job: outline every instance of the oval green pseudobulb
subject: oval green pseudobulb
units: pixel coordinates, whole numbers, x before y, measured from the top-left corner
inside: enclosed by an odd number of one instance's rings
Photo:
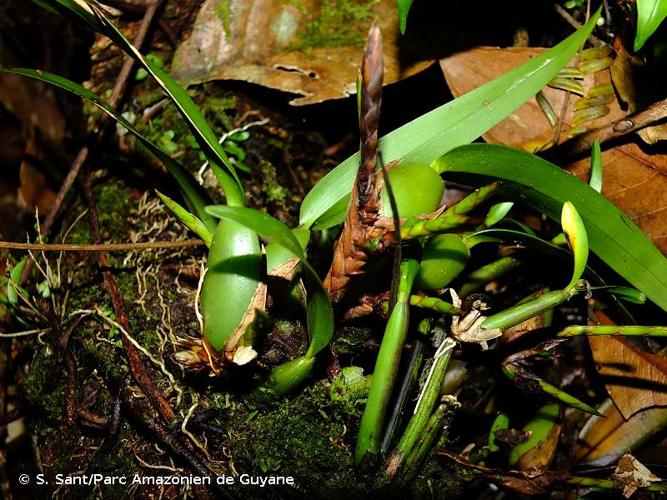
[[[410,217],[430,213],[437,209],[441,202],[445,187],[444,182],[438,173],[427,165],[406,163],[401,163],[388,170],[388,175],[400,217]],[[393,214],[387,189],[383,185],[382,192],[382,206],[379,213],[386,217],[392,217]]]
[[[261,274],[261,251],[257,235],[251,230],[233,221],[226,220],[219,223],[213,238],[208,257],[208,268],[204,281],[201,294],[201,307],[204,324],[204,337],[216,351],[222,350],[229,339],[241,323],[257,289]]]
[[[459,275],[468,263],[470,256],[469,249],[460,236],[455,234],[442,234],[432,238],[425,244],[419,271],[416,278],[415,284],[417,288],[426,289],[438,289],[443,288]]]
[[[560,407],[558,403],[551,403],[540,408],[537,412],[536,416],[523,427],[523,431],[530,432],[530,437],[525,441],[514,447],[510,453],[509,458],[509,464],[512,466],[516,464],[522,456],[537,447],[548,438],[556,426],[558,422],[560,411]]]

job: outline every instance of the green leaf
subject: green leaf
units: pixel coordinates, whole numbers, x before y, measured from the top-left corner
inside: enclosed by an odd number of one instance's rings
[[[602,189],[603,176],[602,165],[601,149],[599,141],[596,139],[593,143],[591,153],[591,170],[589,184],[595,190],[600,193]]]
[[[505,197],[526,203],[555,220],[559,219],[563,203],[570,200],[576,204],[588,234],[590,249],[616,272],[663,309],[667,311],[667,260],[638,227],[630,219],[603,196],[586,184],[547,161],[525,152],[503,146],[482,144],[472,144],[457,148],[442,156],[434,165],[436,169],[449,175],[458,174],[473,180],[488,182],[489,178],[503,180],[502,190]]]
[[[640,50],[648,38],[652,35],[667,16],[667,0],[637,0],[637,30],[634,42],[634,51]]]
[[[309,290],[307,304],[307,322],[311,342],[306,357],[313,357],[329,344],[333,336],[334,330],[333,310],[327,294],[319,277],[314,269],[308,261],[299,241],[289,228],[277,219],[255,209],[220,205],[206,207],[207,212],[216,217],[234,221],[254,231],[262,238],[272,243],[279,244],[299,258],[308,273]]]
[[[500,202],[491,206],[488,211],[484,222],[484,226],[490,227],[496,224],[502,220],[509,212],[513,206],[515,202]]]
[[[184,89],[165,71],[142,55],[97,6],[85,0],[50,0],[47,5],[64,15],[73,15],[80,20],[84,21],[88,26],[106,36],[119,46],[126,53],[137,61],[156,81],[176,106],[199,144],[206,155],[225,193],[228,203],[234,205],[244,205],[244,192],[239,179],[228,157],[205,118],[197,106]],[[220,165],[224,165],[229,173],[222,170]]]
[[[646,301],[646,295],[634,288],[621,286],[600,286],[598,287],[592,287],[592,291],[603,291],[628,302],[639,304],[644,304]]]
[[[583,274],[587,264],[589,249],[587,233],[583,222],[574,205],[570,201],[566,201],[563,206],[561,213],[561,225],[572,250],[574,257],[574,266],[572,278],[566,289],[574,287]]]
[[[210,203],[210,199],[204,190],[184,167],[139,132],[107,102],[92,92],[77,83],[60,76],[48,72],[22,68],[15,68],[1,71],[24,76],[36,79],[64,89],[85,99],[99,108],[131,133],[155,156],[161,161],[178,184],[189,207],[206,226],[209,231],[213,232],[216,227],[216,220],[203,210]]]
[[[19,293],[27,297],[27,293],[20,288],[20,279],[27,263],[28,257],[24,257],[13,266],[9,273],[9,280],[7,286],[7,300],[10,305],[17,305],[19,301]]]
[[[194,232],[202,239],[207,247],[211,246],[213,235],[212,233],[199,218],[180,205],[172,199],[157,190],[156,193],[161,200],[165,205],[181,222],[181,223]]]
[[[385,162],[401,159],[406,162],[421,164],[429,164],[444,153],[455,147],[475,140],[525,103],[547,84],[576,53],[588,37],[599,15],[599,11],[592,16],[590,21],[562,42],[523,65],[492,81],[422,116],[392,132],[380,140],[379,149]],[[346,160],[324,177],[306,196],[300,210],[300,225],[311,228],[323,229],[343,222],[351,190],[359,163],[359,153]],[[408,186],[395,186],[395,189],[409,189]]]
[[[400,30],[401,34],[405,33],[407,25],[407,19],[413,0],[396,0],[398,12]]]

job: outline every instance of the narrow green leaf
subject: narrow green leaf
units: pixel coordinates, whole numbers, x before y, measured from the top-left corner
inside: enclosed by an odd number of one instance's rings
[[[20,68],[1,70],[2,71],[28,77],[42,81],[58,87],[77,95],[95,105],[131,133],[155,156],[161,161],[178,184],[189,207],[206,226],[209,231],[214,232],[216,225],[216,220],[203,209],[211,203],[207,194],[190,173],[178,162],[172,158],[160,148],[141,134],[121,115],[107,102],[92,92],[77,83],[52,73],[30,69]]]
[[[415,164],[428,164],[447,151],[459,145],[473,141],[521,106],[541,90],[576,53],[588,37],[599,15],[599,11],[592,16],[590,21],[562,42],[523,65],[492,81],[422,116],[392,132],[380,140],[379,149],[386,162],[400,159]],[[305,198],[300,210],[300,225],[321,229],[341,223],[344,219],[352,186],[359,163],[359,154],[355,154],[333,170],[313,188]],[[410,189],[408,186],[395,186],[395,189]],[[419,185],[411,188],[420,189]]]
[[[185,120],[193,135],[205,153],[225,193],[228,203],[232,205],[244,205],[244,191],[235,170],[223,148],[200,110],[184,89],[167,73],[144,57],[105,15],[97,6],[87,0],[50,0],[49,5],[64,15],[73,14],[92,28],[106,36],[119,46],[126,53],[133,58],[152,76],[175,105]],[[220,165],[224,165],[229,173],[222,170]]]
[[[603,291],[628,302],[639,304],[644,304],[646,301],[646,295],[634,288],[621,286],[600,286],[591,288],[592,291]]]
[[[19,301],[19,293],[25,294],[24,292],[20,287],[20,279],[27,262],[28,257],[26,255],[13,266],[9,273],[9,280],[7,286],[7,300],[10,305],[17,305]]]
[[[254,231],[262,238],[270,242],[279,244],[300,259],[308,273],[309,289],[307,305],[308,321],[308,329],[311,342],[306,357],[313,357],[329,344],[334,333],[333,312],[331,304],[321,281],[315,270],[308,261],[299,241],[289,228],[278,220],[255,209],[220,205],[206,207],[207,212],[216,217],[234,221]]]
[[[488,227],[495,225],[507,215],[513,206],[515,202],[500,202],[491,206],[488,211],[484,223],[485,226]]]
[[[574,257],[574,266],[572,278],[566,289],[574,287],[583,274],[587,264],[589,249],[587,233],[583,222],[574,205],[569,201],[565,201],[561,214],[561,225],[572,250]]]
[[[452,176],[459,174],[473,181],[486,182],[491,178],[503,180],[503,191],[506,197],[528,204],[555,220],[559,218],[563,203],[569,200],[575,202],[587,231],[590,249],[615,271],[659,306],[667,311],[667,260],[635,224],[608,200],[586,184],[547,161],[525,152],[502,146],[481,144],[461,146],[441,157],[434,165],[438,170]]]
[[[407,20],[410,8],[414,0],[396,0],[398,12],[399,24],[401,34],[405,33],[407,25]]]
[[[602,165],[601,149],[599,141],[596,139],[593,143],[591,153],[591,169],[589,185],[599,193],[603,192],[602,191],[603,174]]]
[[[637,30],[634,42],[634,51],[640,50],[646,41],[657,29],[667,15],[667,0],[637,0]]]
[[[210,247],[213,237],[212,233],[199,218],[190,212],[172,199],[158,191],[156,191],[157,195],[165,205],[181,222],[181,223],[194,232],[203,240],[207,247]]]

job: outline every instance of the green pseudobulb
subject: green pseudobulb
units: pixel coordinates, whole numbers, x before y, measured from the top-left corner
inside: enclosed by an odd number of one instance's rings
[[[443,288],[459,275],[468,263],[470,256],[470,250],[458,234],[442,234],[431,238],[424,247],[420,269],[416,277],[415,286],[422,289],[438,289]]]
[[[445,187],[444,182],[436,171],[424,164],[402,163],[388,169],[388,175],[400,217],[411,217],[430,213],[437,209],[441,202]],[[380,212],[384,217],[392,217],[393,214],[389,197],[386,186],[382,188],[382,206]]]

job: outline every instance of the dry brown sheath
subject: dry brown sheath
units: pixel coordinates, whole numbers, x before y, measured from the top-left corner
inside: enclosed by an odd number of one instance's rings
[[[382,38],[379,26],[375,22],[370,30],[364,53],[361,74],[362,78],[360,115],[361,159],[341,235],[336,243],[331,267],[324,283],[332,301],[340,301],[351,277],[362,273],[368,256],[364,244],[387,231],[376,227],[379,220],[379,203],[382,184],[382,175],[376,168],[379,122],[383,79]]]

